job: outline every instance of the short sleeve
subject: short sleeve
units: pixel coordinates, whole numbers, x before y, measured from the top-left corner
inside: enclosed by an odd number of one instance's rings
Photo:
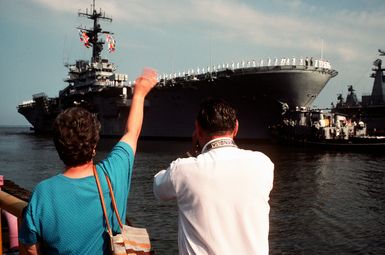
[[[115,193],[123,192],[129,189],[131,177],[132,177],[132,173],[134,161],[134,153],[131,147],[127,143],[123,142],[118,142],[104,160],[103,160],[97,165],[102,168],[105,173],[109,176],[113,185],[114,189],[116,188]]]
[[[34,192],[31,197],[30,201],[28,205],[24,210],[23,214],[23,218],[19,231],[19,239],[21,243],[29,245],[36,244],[39,240],[39,236],[37,228],[35,224],[36,215],[34,215],[34,211],[33,209],[35,205],[36,201],[35,199]]]
[[[156,198],[160,200],[168,200],[176,198],[176,191],[174,186],[172,182],[172,168],[173,164],[166,170],[162,170],[159,172],[154,176],[153,188],[153,192]]]
[[[124,219],[126,214],[126,209],[127,201],[130,189],[133,169],[134,159],[134,153],[130,145],[124,142],[118,142],[104,160],[97,164],[97,170],[98,168],[106,174],[107,174],[111,181],[119,213],[122,219]]]

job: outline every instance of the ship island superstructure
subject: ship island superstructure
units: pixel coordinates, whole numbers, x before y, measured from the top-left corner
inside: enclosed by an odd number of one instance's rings
[[[240,123],[239,137],[249,139],[264,139],[268,137],[268,127],[278,121],[283,112],[296,106],[307,107],[311,104],[329,80],[337,74],[328,61],[310,58],[273,58],[225,63],[218,65],[159,75],[157,85],[150,93],[146,99],[145,108],[145,117],[142,132],[142,137],[186,138],[191,136],[194,126],[195,117],[201,101],[207,97],[221,97],[230,102],[237,110]],[[99,20],[113,21],[100,11],[96,11],[94,2],[90,11],[79,12],[79,16],[85,17],[94,21],[91,29],[78,27],[84,45],[88,48],[92,48],[92,56],[90,61],[84,60],[77,60],[75,64],[67,64],[68,76],[65,80],[69,85],[59,92],[59,96],[50,98],[43,93],[35,94],[31,100],[18,105],[18,112],[25,116],[37,133],[45,133],[51,130],[53,120],[60,112],[69,107],[78,105],[86,108],[96,114],[101,123],[101,135],[108,136],[119,136],[123,134],[135,83],[129,82],[126,74],[118,74],[114,64],[101,57],[103,46],[106,42],[110,51],[115,49],[115,43],[111,33],[101,29]],[[106,41],[101,40],[100,35],[105,35]]]

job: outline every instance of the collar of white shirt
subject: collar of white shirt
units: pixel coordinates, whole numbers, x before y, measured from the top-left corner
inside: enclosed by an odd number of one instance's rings
[[[235,143],[232,138],[228,137],[219,137],[221,138],[216,138],[211,140],[205,144],[203,148],[201,153],[203,153],[215,148],[224,147],[237,147]]]

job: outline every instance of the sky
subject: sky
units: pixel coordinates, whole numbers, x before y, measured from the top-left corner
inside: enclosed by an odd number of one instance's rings
[[[191,68],[206,67],[211,63],[218,64],[265,58],[298,57],[312,57],[326,59],[339,74],[328,82],[313,104],[314,107],[330,107],[330,102],[336,102],[337,94],[341,93],[346,97],[348,85],[353,85],[358,95],[371,93],[373,81],[370,77],[373,61],[379,58],[378,49],[385,49],[385,0],[379,0],[180,0],[96,0],[96,8],[104,11],[114,21],[101,23],[103,29],[114,33],[116,44],[116,52],[103,51],[102,57],[109,59],[118,66],[118,72],[128,74],[130,81],[140,74],[143,67],[153,67],[161,73],[181,72]],[[67,85],[63,80],[68,73],[64,63],[73,63],[78,59],[90,60],[91,50],[82,45],[79,38],[77,26],[91,27],[91,21],[77,16],[78,10],[90,9],[92,0],[0,0],[0,31],[2,36],[0,43],[0,125],[27,125],[28,123],[17,111],[16,106],[22,102],[32,99],[33,94],[44,92],[51,97],[58,96],[58,92]]]

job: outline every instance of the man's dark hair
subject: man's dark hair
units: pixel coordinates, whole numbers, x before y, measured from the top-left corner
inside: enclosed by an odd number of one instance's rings
[[[237,116],[236,115],[236,110],[228,103],[225,100],[217,98],[208,98],[201,103],[199,112],[196,119],[201,128],[209,135],[221,135],[235,129],[236,125]]]
[[[59,114],[55,120],[53,126],[53,138],[55,146],[59,156],[66,166],[71,167],[80,165],[90,161],[93,158],[94,150],[99,141],[99,137],[100,123],[95,116],[94,116],[88,111],[80,107],[72,107]]]

